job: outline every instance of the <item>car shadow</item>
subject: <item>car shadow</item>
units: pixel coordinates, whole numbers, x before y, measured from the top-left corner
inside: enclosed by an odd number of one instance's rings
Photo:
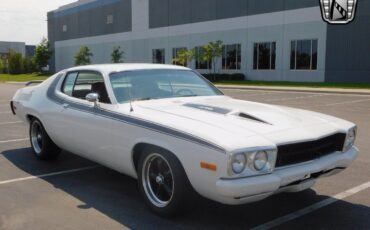
[[[55,187],[78,199],[82,203],[75,208],[82,209],[88,209],[93,208],[120,223],[133,229],[247,229],[293,212],[329,197],[318,195],[312,189],[297,193],[281,193],[259,202],[237,206],[227,206],[202,198],[197,199],[193,209],[184,216],[173,219],[167,219],[156,216],[148,210],[138,192],[136,180],[102,166],[95,169],[75,173],[41,178]],[[23,148],[5,151],[0,154],[18,169],[30,175],[36,175],[90,166],[96,164],[70,153],[63,152],[57,161],[49,162],[36,161],[29,148]],[[342,228],[356,228],[354,222],[365,228],[370,229],[369,219],[370,215],[370,207],[343,201],[337,201],[334,207],[342,207],[343,211],[325,212],[309,224],[304,224],[306,219],[299,219],[299,228],[310,229],[327,224],[328,228],[335,226]],[[319,218],[324,214],[325,218]]]

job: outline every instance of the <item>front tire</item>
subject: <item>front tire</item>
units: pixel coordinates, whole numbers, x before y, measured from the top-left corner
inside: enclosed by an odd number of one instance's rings
[[[29,133],[31,145],[32,150],[37,159],[42,160],[52,160],[57,158],[61,151],[61,149],[55,145],[55,144],[49,137],[40,121],[35,118],[31,120],[30,125]]]
[[[142,153],[139,160],[138,171],[139,190],[144,198],[146,203],[152,211],[161,216],[168,217],[172,217],[178,215],[187,210],[194,201],[190,200],[194,197],[194,192],[183,168],[176,156],[169,152],[157,147],[147,147]]]

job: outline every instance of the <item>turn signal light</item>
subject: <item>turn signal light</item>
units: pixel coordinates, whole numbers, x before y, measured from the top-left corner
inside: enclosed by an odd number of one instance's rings
[[[217,171],[217,166],[214,164],[209,163],[205,162],[200,162],[200,167],[207,170],[213,171]]]

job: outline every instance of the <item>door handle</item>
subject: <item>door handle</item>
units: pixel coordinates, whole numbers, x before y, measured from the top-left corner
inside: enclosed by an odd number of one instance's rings
[[[63,104],[63,108],[65,108],[65,109],[69,107],[69,104],[65,103]]]

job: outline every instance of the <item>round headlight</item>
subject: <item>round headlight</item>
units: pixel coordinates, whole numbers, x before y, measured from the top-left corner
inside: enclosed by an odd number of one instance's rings
[[[239,174],[243,172],[245,168],[246,164],[246,158],[244,154],[236,154],[238,155],[233,156],[231,164],[233,172],[236,174]]]
[[[266,152],[264,151],[261,151],[257,152],[254,158],[254,168],[258,171],[260,171],[264,169],[265,168],[268,161],[268,156]]]

